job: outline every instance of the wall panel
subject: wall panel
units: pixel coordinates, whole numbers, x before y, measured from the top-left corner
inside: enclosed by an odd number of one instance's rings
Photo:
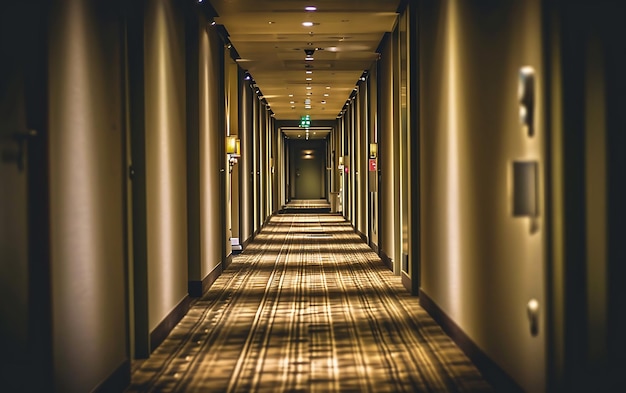
[[[54,391],[79,392],[91,391],[110,376],[127,360],[125,295],[124,194],[122,189],[125,170],[122,166],[123,116],[121,54],[121,15],[118,7],[87,1],[57,1],[53,4],[49,37],[49,93],[51,98],[49,108],[49,150],[51,254],[52,316]]]
[[[421,109],[421,200],[422,290],[494,361],[526,391],[538,392],[545,390],[545,243],[543,181],[545,128],[542,105],[543,73],[540,1],[505,2],[425,1],[420,9]],[[535,217],[514,217],[512,213],[512,164],[514,160],[535,160],[540,168],[538,186],[539,215]],[[537,76],[537,109],[535,121],[536,135],[530,138],[519,123],[518,74],[521,66],[533,66]],[[526,305],[533,298],[540,304],[538,335],[531,334]]]

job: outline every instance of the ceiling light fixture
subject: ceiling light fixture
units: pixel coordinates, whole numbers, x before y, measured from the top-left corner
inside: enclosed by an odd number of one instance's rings
[[[312,81],[312,78],[311,77],[307,77],[306,80],[308,81]]]
[[[310,70],[308,70],[307,69],[306,74],[311,74],[314,72]]]
[[[313,22],[307,21],[303,22],[302,21],[302,26],[307,27],[311,27],[313,26]]]
[[[317,10],[317,7],[315,6],[307,6],[306,5],[305,10],[308,11],[312,12]]]

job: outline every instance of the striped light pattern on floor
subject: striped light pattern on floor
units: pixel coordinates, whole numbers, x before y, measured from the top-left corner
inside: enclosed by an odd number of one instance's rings
[[[409,295],[399,281],[341,217],[336,215],[276,215],[244,252],[236,257],[203,298],[194,303],[190,311],[150,358],[134,369],[129,392],[454,392],[460,391],[479,392],[492,391],[474,366],[418,304],[418,299]]]
[[[285,205],[283,207],[283,212],[292,213],[305,213],[309,212],[314,213],[326,213],[331,211],[331,207],[330,203],[326,200],[322,199],[295,199],[290,201]]]

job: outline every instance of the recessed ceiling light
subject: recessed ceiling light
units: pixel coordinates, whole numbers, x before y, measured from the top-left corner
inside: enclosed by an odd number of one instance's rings
[[[294,95],[293,94],[289,94],[289,97],[293,97]]]
[[[273,24],[276,22],[273,21],[269,21],[268,24]]]
[[[311,74],[314,72],[310,70],[308,70],[307,69],[306,74]]]
[[[330,86],[326,86],[326,89],[330,89],[331,87]]]
[[[312,78],[311,77],[307,77],[306,80],[308,81],[312,81]]]
[[[310,86],[306,86],[307,91],[308,90],[311,90],[313,88]]]
[[[327,97],[330,95],[327,93],[326,93],[322,96]]]
[[[309,6],[305,7],[305,10],[308,11],[316,11],[317,9],[317,7],[315,6]]]
[[[320,104],[326,104],[326,101],[324,100],[320,102],[322,103]]]
[[[306,27],[310,27],[313,26],[313,22],[312,22],[306,21],[308,22],[302,22],[302,26]]]
[[[305,60],[308,61],[312,61],[315,59],[312,57],[307,56],[306,58],[305,56]]]
[[[294,101],[290,101],[290,104],[294,104],[296,102]]]

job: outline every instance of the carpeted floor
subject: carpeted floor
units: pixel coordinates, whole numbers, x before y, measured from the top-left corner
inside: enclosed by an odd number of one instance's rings
[[[330,203],[326,200],[322,199],[295,199],[290,201],[285,205],[283,207],[282,212],[287,213],[327,213],[331,211],[331,207]]]
[[[341,217],[336,215],[283,214],[275,217],[242,254],[237,256],[204,297],[197,302],[161,346],[133,372],[130,392],[455,392],[459,391],[482,392],[491,390],[474,366],[418,304],[418,299],[409,295],[400,283],[399,277],[393,275]]]

